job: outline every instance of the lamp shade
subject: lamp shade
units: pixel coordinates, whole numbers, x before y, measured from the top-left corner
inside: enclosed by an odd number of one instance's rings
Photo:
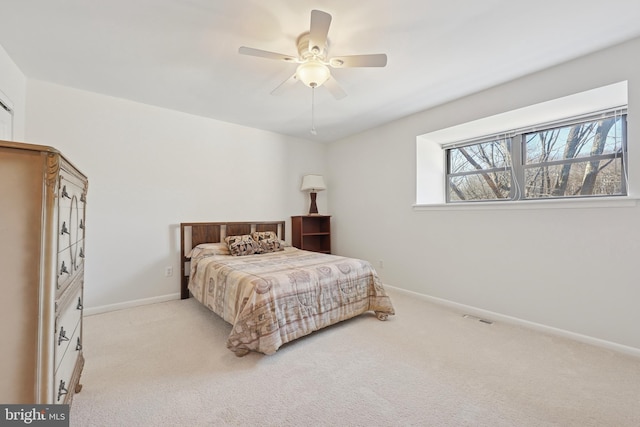
[[[306,191],[315,192],[325,190],[326,188],[323,177],[322,175],[305,175],[302,180],[301,191]]]
[[[303,63],[298,66],[296,74],[298,79],[306,85],[310,87],[317,87],[322,85],[330,76],[330,71],[325,65],[315,60],[310,60],[307,62]]]

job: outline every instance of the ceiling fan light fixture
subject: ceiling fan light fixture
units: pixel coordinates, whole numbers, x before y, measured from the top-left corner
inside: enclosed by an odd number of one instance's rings
[[[351,55],[336,57],[330,57],[328,53],[329,45],[328,33],[332,18],[330,14],[319,10],[312,10],[309,31],[300,34],[296,41],[298,55],[294,56],[242,46],[237,50],[241,54],[299,64],[295,73],[273,90],[270,94],[275,95],[281,94],[283,88],[288,87],[299,81],[312,89],[323,85],[335,99],[341,99],[345,97],[346,93],[331,74],[329,68],[382,67],[387,65],[387,54],[375,54]]]
[[[309,87],[319,87],[330,78],[330,72],[327,66],[316,60],[310,60],[299,65],[297,69],[296,74],[299,80]]]

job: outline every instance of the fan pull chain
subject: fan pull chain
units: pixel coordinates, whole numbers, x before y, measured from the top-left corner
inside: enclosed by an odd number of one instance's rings
[[[311,106],[311,126],[310,133],[313,135],[317,135],[317,132],[315,126],[315,86],[314,86],[310,89],[312,89]]]

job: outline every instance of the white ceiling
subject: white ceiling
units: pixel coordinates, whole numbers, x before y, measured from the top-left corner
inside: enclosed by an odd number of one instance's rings
[[[640,36],[640,0],[371,0],[359,2],[340,0],[125,0],[92,1],[80,0],[0,0],[0,44],[27,77],[311,140],[332,141],[588,53]],[[269,93],[295,72],[295,64],[237,54],[241,45],[295,56],[297,35],[308,30],[312,8],[332,14],[329,56],[377,53],[388,54],[388,65],[384,68],[332,69],[332,74],[349,96],[337,101],[322,87],[316,90],[316,136],[311,135],[311,90],[299,83],[279,97]]]

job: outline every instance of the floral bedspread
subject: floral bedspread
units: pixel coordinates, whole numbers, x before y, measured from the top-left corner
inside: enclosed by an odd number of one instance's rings
[[[288,247],[284,251],[246,256],[212,255],[205,254],[192,259],[189,289],[196,299],[233,326],[226,346],[238,356],[242,356],[251,351],[273,354],[283,344],[325,327],[370,311],[374,311],[380,320],[386,320],[387,316],[395,314],[393,306],[377,274],[369,262],[362,260],[311,252]]]

